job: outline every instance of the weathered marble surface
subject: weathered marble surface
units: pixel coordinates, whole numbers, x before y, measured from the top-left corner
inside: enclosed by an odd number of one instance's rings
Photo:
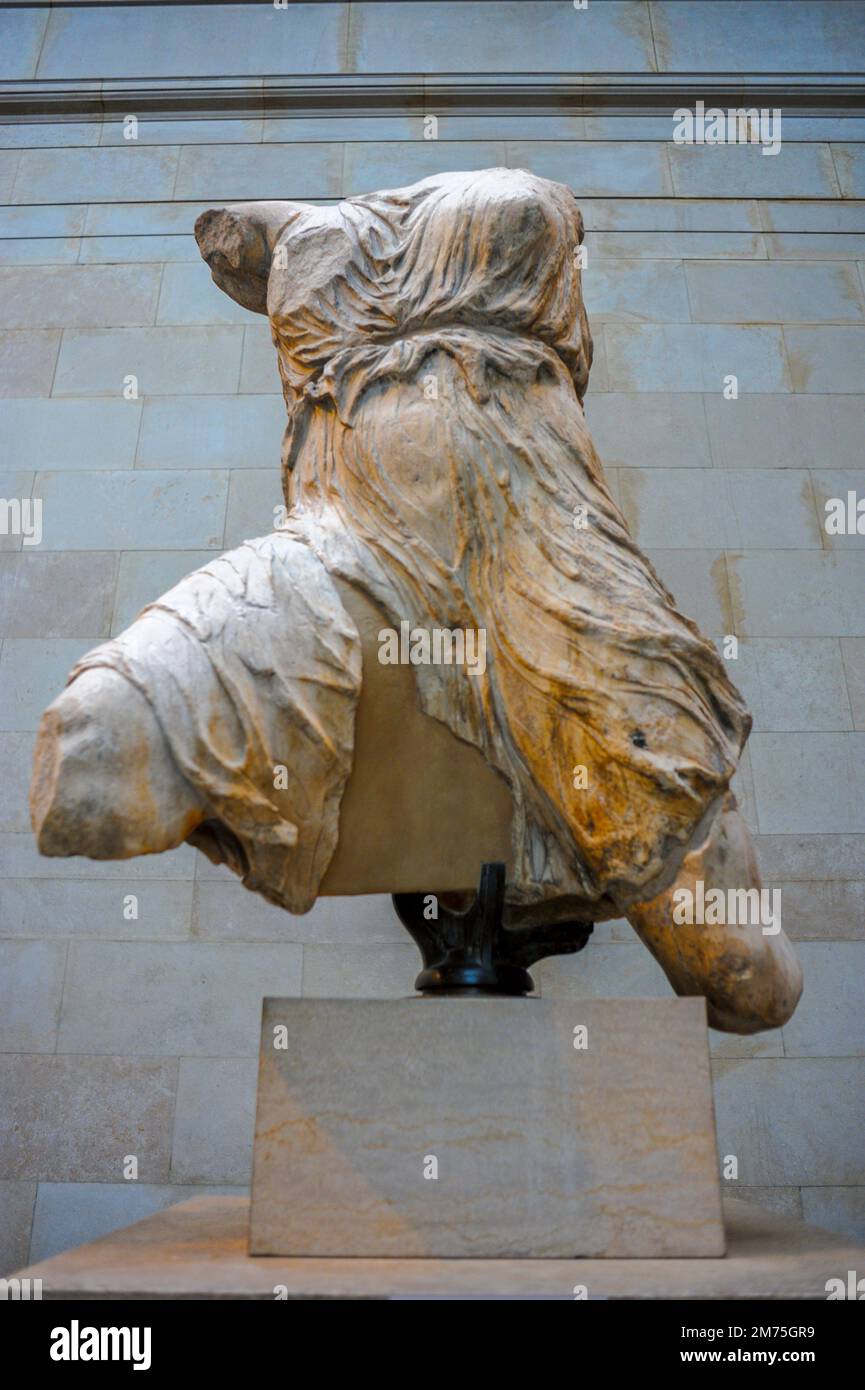
[[[378,1001],[266,999],[264,1003],[253,1171],[250,1251],[264,1255],[430,1258],[520,1258],[721,1256],[724,1246],[704,1004],[699,1000],[553,1000],[449,997]],[[373,1058],[393,1058],[385,1081]],[[585,1047],[574,1047],[577,1027],[585,1027]],[[424,1176],[434,1158],[437,1177]]]
[[[286,202],[252,203],[203,213],[195,233],[217,283],[232,299],[269,317],[289,416],[283,447],[285,527],[188,577],[122,635],[85,658],[41,726],[32,804],[42,852],[107,857],[157,852],[189,838],[271,900],[304,912],[322,888],[359,891],[409,886],[391,877],[402,850],[367,832],[392,802],[392,787],[372,774],[387,751],[387,722],[355,717],[376,657],[373,627],[360,636],[344,588],[354,589],[389,624],[484,632],[488,657],[482,674],[457,665],[414,665],[418,742],[400,748],[407,780],[430,755],[433,728],[450,731],[453,766],[440,757],[416,800],[454,814],[466,852],[452,856],[453,823],[411,858],[412,886],[437,891],[472,888],[490,845],[507,845],[509,921],[601,919],[627,914],[680,993],[705,993],[714,1026],[744,1032],[777,1026],[792,1014],[802,977],[783,932],[672,926],[672,895],[683,882],[746,888],[760,884],[756,864],[729,785],[751,721],[715,650],[677,610],[610,497],[582,412],[593,352],[580,285],[581,217],[570,189],[517,169],[444,175],[325,208]],[[491,794],[485,823],[437,788],[480,777],[481,760]],[[394,688],[377,697],[389,716],[406,697]],[[351,772],[364,766],[364,783],[340,802]],[[288,768],[288,786],[274,783],[274,766]]]

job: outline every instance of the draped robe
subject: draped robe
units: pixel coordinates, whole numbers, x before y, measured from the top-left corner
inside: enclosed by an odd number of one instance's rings
[[[415,667],[421,708],[472,745],[506,778],[513,801],[513,869],[506,894],[511,909],[567,900],[585,918],[611,917],[658,892],[724,795],[751,724],[715,650],[682,614],[633,539],[607,488],[581,408],[593,355],[577,263],[583,225],[571,190],[525,172],[498,169],[432,177],[405,189],[352,198],[327,209],[294,205],[273,251],[266,303],[289,415],[282,455],[287,519],[266,545],[281,600],[266,602],[269,638],[285,623],[277,670],[283,723],[260,740],[263,756],[250,759],[251,729],[261,726],[262,681],[226,679],[226,669],[254,671],[256,616],[249,554],[207,588],[207,603],[234,613],[235,630],[248,634],[241,651],[209,642],[206,657],[235,733],[218,747],[196,710],[179,722],[144,655],[136,674],[187,777],[215,800],[214,817],[195,842],[242,873],[248,885],[297,912],[311,906],[337,840],[340,796],[351,760],[351,715],[361,687],[357,635],[330,579],[335,575],[354,584],[382,608],[394,626],[484,630],[487,665],[482,676],[456,664]],[[315,796],[297,785],[284,796],[261,784],[269,758],[289,762],[295,727],[309,728],[313,710]],[[329,649],[325,663],[300,653],[305,709],[293,711],[292,637],[298,613]],[[192,575],[161,601],[162,615],[201,635],[202,599]],[[130,667],[128,634],[86,658],[88,663]],[[267,807],[250,816],[244,789],[251,787]],[[288,598],[293,582],[304,587],[302,602]]]

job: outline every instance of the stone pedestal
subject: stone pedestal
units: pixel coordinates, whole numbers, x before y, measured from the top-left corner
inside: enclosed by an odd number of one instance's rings
[[[9,1278],[41,1282],[44,1300],[296,1300],[535,1299],[573,1301],[577,1296],[591,1300],[826,1300],[829,1279],[846,1279],[848,1270],[865,1270],[865,1249],[859,1244],[725,1196],[728,1255],[722,1259],[493,1260],[303,1259],[250,1257],[247,1251],[249,1203],[245,1197],[194,1197],[111,1234],[19,1271]]]
[[[249,1253],[280,1256],[442,1258],[707,1257],[725,1253],[704,1005],[702,1000],[563,1000],[429,997],[390,1001],[269,999],[264,1002]]]

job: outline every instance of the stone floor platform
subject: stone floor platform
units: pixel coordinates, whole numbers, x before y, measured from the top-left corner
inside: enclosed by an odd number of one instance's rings
[[[826,1280],[847,1277],[847,1270],[865,1271],[865,1247],[819,1229],[770,1214],[737,1198],[724,1199],[728,1252],[725,1258],[452,1260],[252,1257],[248,1255],[249,1201],[243,1197],[202,1197],[188,1200],[105,1237],[19,1271],[16,1277],[42,1280],[44,1300],[136,1300],[411,1299],[575,1299],[575,1286],[585,1286],[588,1299],[826,1300]]]

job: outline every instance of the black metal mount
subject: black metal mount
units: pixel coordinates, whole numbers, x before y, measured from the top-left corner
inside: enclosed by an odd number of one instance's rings
[[[504,926],[505,864],[484,863],[476,900],[465,913],[452,912],[436,901],[437,917],[426,916],[432,894],[404,893],[392,895],[396,913],[420,949],[424,967],[414,985],[422,993],[488,993],[520,996],[535,989],[527,967],[549,955],[574,953],[585,947],[594,925],[575,921],[510,928]]]

